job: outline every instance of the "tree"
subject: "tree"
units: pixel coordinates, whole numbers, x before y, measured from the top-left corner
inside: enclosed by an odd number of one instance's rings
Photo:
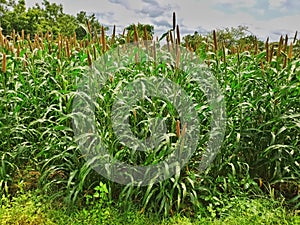
[[[238,41],[241,39],[246,37],[247,36],[248,28],[247,26],[243,26],[241,25],[236,28],[234,27],[222,29],[217,29],[216,31],[217,37],[217,41],[221,43],[224,43],[227,47],[231,47],[233,45],[238,45]],[[213,32],[210,32],[208,36],[209,36],[209,38],[213,39]]]
[[[87,15],[87,13],[83,11],[77,13],[76,19],[78,23],[78,25],[75,31],[76,31],[76,36],[80,39],[81,39],[86,36],[88,31],[87,23],[89,20],[91,31],[92,33],[97,32],[99,32],[102,26],[98,20],[96,19],[95,14],[89,15]],[[105,27],[105,31],[106,30],[109,28]]]
[[[26,15],[26,11],[25,0],[20,0],[16,3],[15,1],[11,1],[3,3],[2,8],[3,6],[4,11],[0,18],[0,24],[3,30],[1,31],[6,35],[10,34],[13,30],[17,30],[25,26],[27,22],[25,17]],[[11,11],[8,9],[12,8],[13,10]]]
[[[185,46],[187,45],[194,50],[195,50],[202,44],[205,39],[205,37],[201,35],[196,31],[195,31],[193,35],[191,35],[189,34],[183,37],[183,42],[184,40],[183,45]]]
[[[153,39],[154,31],[154,26],[152,25],[146,24],[142,24],[138,23],[137,25],[133,24],[130,25],[125,28],[126,32],[127,30],[131,43],[134,39],[134,26],[136,26],[137,34],[138,32],[138,37],[142,37],[144,40],[145,36],[144,33],[146,29],[147,39],[147,40],[151,40]]]
[[[73,35],[75,31],[79,39],[83,38],[86,34],[84,30],[85,29],[81,30],[80,25],[81,23],[86,24],[89,20],[92,27],[100,31],[101,25],[94,15],[89,16],[84,12],[80,12],[76,17],[72,15],[66,14],[63,11],[63,6],[60,4],[51,3],[47,0],[43,0],[42,5],[36,4],[32,7],[26,10],[25,0],[17,0],[19,1],[11,0],[0,0],[0,25],[2,29],[2,33],[5,35],[9,35],[14,30],[18,32],[24,30],[26,34],[31,34],[32,38],[36,33],[45,33],[49,31],[55,36],[59,34],[66,36]]]
[[[223,44],[224,43],[227,48],[229,48],[233,46],[237,46],[253,44],[257,42],[261,45],[261,41],[257,40],[257,38],[250,32],[249,31],[247,26],[239,26],[236,28],[232,27],[230,28],[220,29],[216,30],[216,34],[217,42],[221,44]],[[199,48],[200,46],[204,47],[203,42],[208,38],[211,42],[213,39],[213,32],[210,32],[205,35],[201,35],[197,32],[196,32],[192,35],[187,35],[183,37],[184,41],[184,47],[186,44],[195,50]]]

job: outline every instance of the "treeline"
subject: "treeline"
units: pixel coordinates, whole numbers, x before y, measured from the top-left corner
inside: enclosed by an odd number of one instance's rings
[[[100,23],[94,14],[88,14],[83,11],[81,11],[75,15],[66,14],[61,4],[50,3],[48,0],[43,0],[40,6],[37,2],[34,7],[26,7],[25,0],[0,0],[0,30],[4,36],[10,36],[14,31],[20,33],[23,29],[26,35],[30,34],[33,39],[36,34],[43,34],[50,32],[54,37],[59,34],[63,36],[73,36],[75,32],[77,39],[82,40],[89,33],[101,33],[103,24]],[[264,48],[264,42],[258,39],[249,31],[247,26],[239,26],[236,28],[227,28],[209,32],[206,34],[200,34],[196,30],[194,34],[188,34],[182,37],[182,45],[185,46],[194,51],[198,50],[202,48],[208,48],[202,43],[208,43],[208,40],[216,42],[217,45],[221,47],[225,47],[229,49],[234,48],[244,49],[245,46],[257,46],[262,49]],[[125,27],[123,33],[115,36],[116,41],[121,44],[134,40],[134,36],[135,28],[137,34],[144,39],[150,40],[153,39],[154,31],[154,25],[140,24],[132,24]],[[161,39],[167,36],[168,32],[162,35]],[[294,39],[294,44],[296,39],[297,34],[296,32]],[[104,30],[108,30],[108,27],[104,27]],[[115,33],[115,27],[113,32]]]
[[[24,29],[25,34],[29,34],[33,36],[36,34],[51,32],[51,34],[55,36],[59,34],[65,36],[74,35],[74,31],[78,39],[82,39],[86,35],[86,31],[85,27],[88,20],[93,29],[100,29],[102,25],[100,23],[97,19],[94,14],[90,15],[83,11],[80,12],[75,16],[64,13],[62,4],[51,3],[47,0],[43,0],[42,4],[40,5],[37,3],[32,7],[27,8],[26,5],[25,0],[0,0],[0,26],[2,30],[2,34],[6,36],[11,34],[15,30],[17,33]]]

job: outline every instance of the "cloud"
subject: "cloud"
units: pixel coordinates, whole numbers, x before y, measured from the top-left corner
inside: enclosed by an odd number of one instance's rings
[[[152,22],[156,25],[169,28],[170,30],[172,27],[172,26],[170,22],[164,19],[160,19],[162,20],[152,20]]]
[[[128,10],[132,10],[136,8],[137,7],[141,7],[142,3],[142,2],[137,1],[133,0],[107,0],[110,2],[114,4],[120,5],[124,7]],[[102,0],[101,2],[103,2]]]
[[[145,3],[158,5],[159,3],[155,0],[141,0]]]
[[[216,3],[216,5],[226,5],[232,8],[236,9],[241,8],[245,8],[254,7],[256,4],[256,0],[246,0],[248,1],[242,0],[217,0]]]
[[[115,19],[115,14],[117,13],[113,12],[105,12],[101,13],[95,13],[96,18],[101,21],[109,21],[111,25],[113,23],[118,23],[118,20]]]
[[[277,8],[284,7],[284,6],[287,2],[287,0],[268,0],[269,6],[269,8],[274,8],[272,9]]]
[[[193,0],[103,0],[48,0],[52,3],[62,4],[65,12],[75,15],[80,11],[85,11],[88,13],[95,13],[101,23],[110,27],[117,26],[117,32],[121,33],[125,27],[133,23],[141,23],[154,25],[155,32],[155,36],[160,36],[172,27],[172,13],[176,12],[177,21],[182,35],[192,34],[196,31],[210,31],[214,29],[220,29],[228,27],[236,27],[239,25],[247,25],[252,32],[265,41],[267,36],[271,36],[270,39],[278,40],[281,33],[288,33],[293,34],[296,30],[300,31],[300,27],[297,21],[300,21],[299,14],[300,0],[270,0],[266,1],[256,0],[211,0],[207,1]],[[33,6],[36,2],[41,4],[42,0],[26,0],[27,6]]]
[[[143,5],[141,9],[139,9],[135,10],[136,13],[143,17],[148,16],[152,18],[156,18],[161,16],[164,15],[169,14],[172,9],[171,5],[167,3],[166,5],[163,1],[159,2],[155,0],[142,0],[144,4]]]
[[[109,2],[117,4],[122,4],[123,1],[121,0],[108,0]]]

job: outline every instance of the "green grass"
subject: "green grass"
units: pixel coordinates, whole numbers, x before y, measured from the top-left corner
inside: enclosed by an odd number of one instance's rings
[[[288,211],[278,202],[273,200],[258,197],[254,199],[240,198],[235,198],[220,210],[222,212],[219,218],[215,218],[214,208],[209,208],[211,214],[206,216],[198,214],[197,217],[191,219],[179,214],[176,214],[167,218],[159,218],[157,214],[149,213],[143,214],[136,208],[130,211],[123,211],[116,206],[103,207],[102,205],[96,204],[92,206],[75,209],[70,210],[58,202],[52,202],[41,196],[36,193],[30,192],[18,194],[18,197],[13,197],[11,201],[6,198],[2,198],[2,206],[0,210],[0,224],[24,224],[28,225],[41,224],[50,225],[54,224],[65,225],[87,224],[85,225],[114,224],[118,225],[121,224],[167,225],[179,224],[184,225],[192,224],[223,225],[273,224],[284,225],[282,224],[296,225],[300,223],[300,216],[294,212]]]

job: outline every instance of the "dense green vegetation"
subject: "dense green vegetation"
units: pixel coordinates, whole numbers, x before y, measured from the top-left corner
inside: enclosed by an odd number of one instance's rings
[[[128,216],[139,223],[145,223],[147,215],[168,216],[177,214],[201,221],[203,217],[210,218],[218,225],[218,218],[226,220],[225,215],[246,224],[248,219],[262,223],[297,223],[297,218],[289,217],[299,209],[300,189],[300,73],[299,69],[300,43],[296,35],[289,44],[287,35],[275,43],[257,41],[255,37],[246,35],[243,28],[213,32],[206,36],[196,34],[183,38],[183,46],[194,51],[199,58],[199,62],[207,66],[217,79],[224,95],[227,110],[226,135],[219,153],[211,165],[203,172],[199,174],[198,167],[209,136],[211,112],[203,91],[195,82],[189,81],[189,75],[178,69],[177,60],[173,63],[156,60],[158,56],[154,54],[150,62],[131,65],[112,75],[99,92],[95,103],[98,129],[110,152],[118,159],[133,165],[153,165],[169,154],[180,133],[177,126],[178,116],[169,103],[159,99],[147,99],[137,103],[130,119],[132,130],[140,139],[149,136],[146,119],[150,117],[162,117],[167,121],[171,144],[167,143],[160,150],[147,153],[135,153],[118,141],[110,123],[111,107],[117,91],[129,82],[142,77],[160,76],[169,79],[183,87],[196,104],[201,125],[197,150],[187,165],[169,179],[143,187],[117,184],[104,178],[91,168],[91,161],[86,161],[80,151],[72,129],[73,107],[72,103],[78,87],[78,80],[87,75],[89,70],[101,56],[118,47],[120,43],[135,42],[153,38],[153,26],[129,25],[125,34],[106,36],[104,27],[83,12],[77,18],[64,14],[61,7],[44,1],[44,9],[37,6],[26,11],[23,0],[16,4],[6,4],[13,9],[1,15],[0,52],[1,65],[0,88],[0,182],[3,208],[0,214],[4,221],[10,220],[9,215],[18,217],[20,209],[14,202],[22,201],[29,206],[28,217],[44,200],[38,196],[47,196],[47,203],[62,204],[48,215],[43,208],[40,212],[43,218],[53,217],[56,223],[66,223],[93,215],[101,214],[103,218],[118,217],[121,211],[126,210]],[[12,16],[16,13],[27,17],[32,10],[37,10],[39,27],[19,30],[20,21],[13,25]],[[178,28],[165,33],[169,53],[177,50],[175,43],[180,43],[180,34]],[[63,214],[58,210],[74,210],[71,206],[82,210],[68,218],[59,220],[55,213]],[[65,16],[75,22],[67,33],[61,33]],[[56,25],[48,32],[46,21],[54,10]],[[39,195],[33,194],[33,200],[29,200],[26,191],[39,190]],[[78,35],[79,23],[85,20],[93,21],[84,23],[82,35]],[[228,36],[228,42],[217,35],[222,32]],[[268,209],[268,204],[276,210],[273,214]],[[24,32],[32,34],[30,39],[25,37]],[[233,215],[228,211],[236,205]],[[286,215],[283,208],[290,210]],[[177,221],[184,224],[184,218]],[[243,218],[243,213],[250,217]],[[249,203],[251,208],[245,207]]]
[[[55,224],[64,225],[77,225],[81,224],[92,225],[105,224],[109,225],[114,224],[160,225],[171,225],[175,224],[188,225],[199,225],[203,224],[212,225],[237,225],[260,224],[268,225],[269,224],[288,225],[299,224],[300,217],[288,212],[283,208],[281,203],[276,201],[262,198],[251,199],[243,198],[233,198],[230,203],[223,207],[220,218],[215,218],[213,209],[210,216],[201,216],[190,218],[177,213],[173,217],[160,219],[158,215],[147,213],[143,214],[136,208],[124,211],[117,206],[111,207],[104,207],[100,204],[95,204],[88,208],[82,208],[78,210],[71,210],[54,202],[50,201],[44,197],[40,197],[35,193],[30,192],[25,194],[20,194],[11,201],[2,198],[2,202],[3,206],[0,210],[0,224],[10,224],[51,225]]]

